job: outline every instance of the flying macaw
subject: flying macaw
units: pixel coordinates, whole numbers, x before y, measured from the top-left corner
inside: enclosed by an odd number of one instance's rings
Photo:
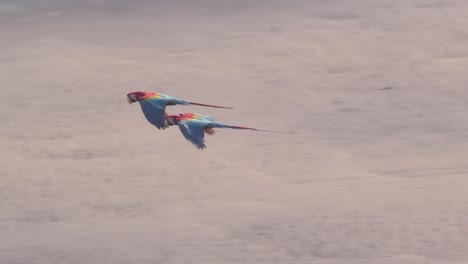
[[[204,141],[204,137],[205,133],[209,135],[214,135],[214,128],[220,128],[243,129],[261,131],[267,132],[263,130],[253,128],[237,126],[233,126],[224,124],[217,122],[214,118],[209,116],[191,113],[182,113],[178,115],[168,115],[166,118],[167,123],[169,126],[178,125],[180,130],[186,139],[195,145],[198,149],[202,149],[206,148]]]
[[[167,95],[157,93],[147,92],[139,92],[132,92],[127,94],[127,99],[130,104],[137,102],[139,102],[143,112],[147,120],[153,125],[159,129],[166,129],[168,126],[165,119],[168,116],[165,110],[166,106],[177,105],[195,105],[209,107],[233,109],[230,107],[204,104],[186,101]]]

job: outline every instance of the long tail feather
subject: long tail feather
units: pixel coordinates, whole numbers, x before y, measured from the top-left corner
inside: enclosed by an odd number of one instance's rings
[[[232,109],[235,107],[231,107],[221,106],[215,105],[205,104],[193,102],[189,102],[190,104],[195,105],[208,107],[219,108]]]
[[[271,131],[265,130],[264,130],[253,128],[247,127],[237,126],[227,125],[224,127],[235,129],[242,129],[251,130],[265,132],[269,132]]]

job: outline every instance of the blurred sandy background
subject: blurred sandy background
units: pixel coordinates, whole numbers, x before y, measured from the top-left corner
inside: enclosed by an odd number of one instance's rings
[[[457,264],[468,263],[468,1],[459,0],[304,0],[300,1],[234,0],[116,1],[0,0],[0,264],[69,264],[232,263],[417,264],[424,263]],[[168,111],[209,114],[226,123],[277,131],[269,134],[246,131],[219,130],[214,137],[207,137],[207,149],[201,152],[184,139],[177,127],[161,132],[145,121],[139,106],[126,104],[125,93],[138,90],[159,92],[198,102],[234,106],[234,111],[196,107],[170,107]]]

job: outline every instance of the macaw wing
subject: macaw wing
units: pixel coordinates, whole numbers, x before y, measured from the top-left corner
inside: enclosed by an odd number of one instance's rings
[[[143,112],[146,118],[151,124],[155,126],[159,129],[163,129],[167,128],[167,125],[165,119],[165,115],[166,115],[165,111],[166,105],[172,100],[168,98],[151,98],[153,99],[139,101]]]
[[[205,130],[204,132],[205,127],[209,124],[209,121],[199,120],[193,119],[191,120],[184,120],[179,123],[179,126],[180,130],[186,139],[196,146],[197,148],[202,149],[206,148],[206,147],[204,143],[204,136]]]

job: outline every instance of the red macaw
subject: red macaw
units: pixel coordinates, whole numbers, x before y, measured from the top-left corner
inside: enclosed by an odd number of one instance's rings
[[[267,131],[253,128],[237,126],[233,126],[220,123],[216,121],[211,117],[209,116],[191,113],[182,113],[178,115],[168,115],[166,118],[167,123],[169,126],[178,125],[180,130],[186,139],[195,145],[198,149],[202,149],[206,148],[204,141],[204,134],[214,135],[214,128],[220,128],[243,129],[253,130],[260,131]]]
[[[165,119],[168,116],[165,110],[166,106],[177,105],[195,105],[209,107],[233,109],[230,107],[204,104],[186,101],[167,95],[157,93],[147,92],[138,92],[132,92],[127,94],[127,99],[130,104],[135,102],[139,102],[141,106],[143,112],[146,118],[151,124],[155,126],[159,129],[166,129],[168,126]]]

